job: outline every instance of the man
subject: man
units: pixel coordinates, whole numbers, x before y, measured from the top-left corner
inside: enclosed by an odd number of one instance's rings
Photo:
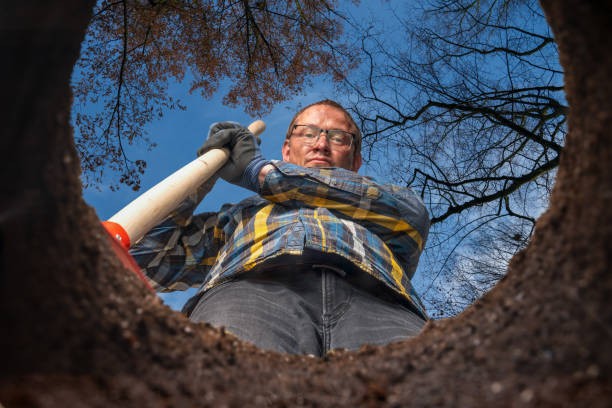
[[[384,344],[417,335],[428,318],[410,282],[427,236],[430,221],[421,199],[407,188],[380,185],[356,173],[361,165],[361,134],[350,114],[336,102],[324,100],[302,109],[291,121],[282,149],[283,161],[270,161],[262,158],[256,138],[245,128],[228,121],[211,126],[208,139],[198,153],[225,146],[231,150],[229,162],[218,172],[223,179],[251,190],[258,194],[235,205],[224,205],[218,213],[191,214],[215,181],[206,183],[165,221],[146,235],[130,252],[159,290],[176,290],[201,285],[199,293],[188,301],[183,311],[194,321],[208,322],[262,348],[284,352],[321,356],[335,348],[355,349],[364,344]]]

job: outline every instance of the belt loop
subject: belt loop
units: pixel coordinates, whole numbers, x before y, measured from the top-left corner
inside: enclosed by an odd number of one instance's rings
[[[339,268],[332,266],[320,264],[314,264],[313,263],[312,268],[323,269],[328,269],[338,274],[342,277],[346,277],[346,275],[347,275],[345,271]]]

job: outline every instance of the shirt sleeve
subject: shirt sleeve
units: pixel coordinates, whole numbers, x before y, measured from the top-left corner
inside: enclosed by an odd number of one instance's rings
[[[418,258],[427,238],[430,222],[426,208],[420,197],[409,188],[390,185],[380,185],[370,178],[342,168],[307,168],[283,162],[272,162],[276,170],[270,171],[263,182],[261,193],[267,200],[284,206],[297,207],[303,206],[327,208],[339,217],[354,221],[380,237],[396,256],[400,257],[407,264],[416,265],[414,257]]]
[[[185,199],[164,221],[150,231],[130,249],[130,253],[150,280],[155,290],[164,292],[179,290],[184,290],[202,283],[215,260],[220,248],[225,241],[225,234],[223,230],[223,217],[218,213],[205,213],[193,215],[195,209],[204,197],[212,188],[217,178],[205,182],[195,192]]]

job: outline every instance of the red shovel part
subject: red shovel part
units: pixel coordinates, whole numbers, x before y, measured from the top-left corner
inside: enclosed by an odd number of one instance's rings
[[[110,243],[114,253],[122,263],[124,267],[134,272],[145,284],[150,291],[155,292],[143,273],[141,269],[128,251],[130,246],[130,242],[128,234],[121,225],[110,221],[101,221],[102,225],[108,234]]]

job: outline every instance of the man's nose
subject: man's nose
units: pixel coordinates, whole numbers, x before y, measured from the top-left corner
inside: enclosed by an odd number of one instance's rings
[[[329,142],[327,137],[327,133],[324,131],[322,129],[317,140],[315,144],[315,148],[322,150],[330,150]]]

